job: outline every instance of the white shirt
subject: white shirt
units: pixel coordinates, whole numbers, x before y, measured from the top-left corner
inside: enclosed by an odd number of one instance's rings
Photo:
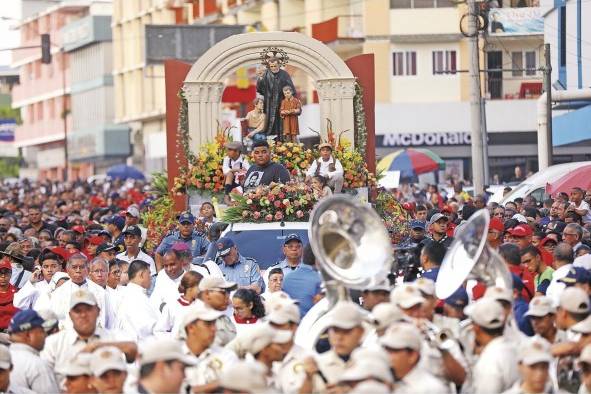
[[[182,305],[178,298],[176,302],[166,303],[154,328],[154,335],[176,338],[179,331],[180,323],[187,307],[193,304],[183,304]]]
[[[314,392],[325,392],[327,384],[336,384],[346,369],[346,363],[332,349],[315,357],[318,368],[327,380],[327,383],[322,380],[318,374],[315,374],[313,380]]]
[[[563,283],[557,281],[563,278],[567,275],[569,271],[573,264],[567,264],[555,270],[552,276],[552,279],[546,291],[546,296],[553,300],[553,305],[557,307],[560,302],[560,296],[565,288],[567,286]]]
[[[146,289],[134,283],[129,282],[122,293],[123,300],[118,310],[117,314],[119,323],[117,328],[130,335],[136,340],[140,340],[152,336],[154,327],[159,317],[159,312],[154,308],[146,294]]]
[[[156,265],[154,260],[152,257],[145,253],[140,249],[138,255],[135,257],[127,255],[127,251],[120,253],[116,255],[116,259],[124,261],[130,264],[135,260],[140,260],[145,262],[149,264],[150,270],[151,275],[153,276],[157,274]]]
[[[439,393],[443,394],[450,393],[449,386],[445,384],[427,371],[416,365],[410,372],[406,374],[396,386],[394,393],[399,394],[428,394]]]
[[[162,310],[163,304],[176,302],[180,296],[178,289],[180,283],[184,274],[184,272],[175,279],[171,279],[163,268],[157,275],[153,291],[150,297],[150,301],[158,311]]]
[[[244,155],[240,153],[240,156],[235,160],[231,159],[228,155],[223,158],[222,168],[224,176],[231,171],[229,170],[236,170],[243,169],[246,171],[249,169],[250,165]]]
[[[46,361],[40,358],[38,351],[28,345],[19,343],[13,343],[9,348],[12,360],[13,369],[10,373],[10,382],[12,385],[24,387],[32,390],[37,393],[59,393],[60,391],[54,375],[53,371]]]
[[[234,363],[238,361],[238,357],[232,351],[216,345],[212,345],[198,356],[192,354],[185,343],[183,343],[183,352],[187,355],[194,357],[197,362],[195,366],[185,368],[186,383],[192,387],[197,386],[204,385],[218,380],[222,369],[230,366]]]
[[[510,388],[519,379],[515,347],[515,343],[502,336],[494,339],[485,346],[480,356],[473,369],[473,383],[472,392],[477,394],[484,393],[500,393]]]
[[[312,355],[311,352],[298,345],[294,344],[283,360],[280,362],[274,362],[272,368],[274,378],[273,379],[275,385],[274,389],[278,392],[286,394],[297,394],[305,379],[305,372],[303,366],[303,360]]]
[[[11,263],[12,267],[12,270],[10,282],[12,284],[19,289],[23,287],[29,281],[31,276],[32,276],[32,272],[24,270],[23,265],[16,263]],[[16,282],[18,281],[18,287]],[[20,281],[18,280],[20,276]],[[22,277],[21,275],[22,272]]]
[[[575,258],[573,264],[574,267],[581,267],[587,270],[591,270],[591,254],[587,254]]]
[[[574,205],[577,210],[586,210],[586,214],[582,215],[582,220],[584,224],[591,222],[591,210],[589,205],[586,201],[582,200],[578,206]]]
[[[39,282],[33,283],[29,280],[24,285],[14,296],[13,303],[14,306],[21,309],[31,309],[35,308],[36,303],[43,293],[50,293],[50,287],[48,282],[44,280]]]
[[[63,366],[85,347],[89,343],[101,341],[122,341],[129,337],[120,331],[97,328],[93,336],[86,341],[79,338],[78,333],[72,328],[68,328],[57,333],[47,337],[44,348],[40,354],[41,358],[45,360],[52,369]],[[62,377],[56,373],[56,377],[59,381]]]
[[[200,273],[204,277],[211,276],[215,276],[223,278],[223,274],[218,264],[211,260],[209,260],[202,263],[201,265],[191,264],[190,270]]]
[[[316,170],[318,166],[318,162],[320,161],[320,169],[319,174],[328,178],[328,179],[332,179],[334,177],[343,177],[344,171],[342,165],[338,159],[336,159],[331,155],[328,161],[325,161],[321,158],[314,160],[309,168],[306,173],[306,176],[312,177],[316,174]],[[335,171],[329,171],[329,165],[334,163],[335,167]]]
[[[63,285],[56,289],[51,295],[50,308],[57,316],[60,322],[61,327],[72,327],[72,323],[69,316],[71,296],[74,292],[82,288],[86,289],[94,295],[100,309],[97,325],[104,328],[112,328],[116,326],[116,318],[105,289],[93,282],[87,279],[85,283],[79,286],[71,280],[66,281]]]

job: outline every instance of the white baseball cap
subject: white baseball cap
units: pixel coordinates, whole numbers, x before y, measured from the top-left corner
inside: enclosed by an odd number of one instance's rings
[[[339,301],[330,312],[329,327],[334,327],[348,330],[358,326],[361,326],[364,320],[363,311],[359,305],[350,301]]]
[[[177,360],[187,365],[194,365],[196,360],[184,354],[182,350],[181,341],[165,338],[162,339],[153,339],[144,342],[140,350],[140,366],[153,363],[160,361],[166,361]]]
[[[414,324],[401,322],[403,323],[396,323],[389,327],[379,341],[382,346],[392,349],[411,349],[419,352],[421,348],[422,339],[418,329]]]
[[[406,316],[399,307],[392,303],[388,302],[384,302],[376,305],[372,310],[371,314],[374,320],[374,324],[378,330],[384,329],[391,325],[392,323],[406,320]]]
[[[551,351],[550,349],[551,347],[549,342],[543,338],[539,337],[533,337],[535,338],[528,339],[524,342],[519,350],[519,354],[518,358],[520,363],[529,366],[542,362],[550,363],[552,360]]]
[[[555,314],[556,310],[553,304],[552,299],[546,296],[536,296],[530,301],[529,308],[525,315],[528,316],[539,317],[543,317],[549,314]]]
[[[267,369],[264,365],[256,361],[249,361],[241,360],[232,364],[232,366],[228,368],[223,368],[220,375],[219,381],[222,388],[244,393],[256,393],[265,392],[267,389],[267,380],[266,382]]]
[[[505,301],[509,303],[513,303],[513,293],[512,289],[508,289],[504,287],[496,286],[488,287],[485,292],[484,298],[489,298],[493,299],[497,301]]]
[[[399,286],[394,288],[391,294],[390,298],[392,303],[403,309],[408,309],[425,302],[425,299],[422,295],[419,287],[412,283],[404,283]]]
[[[505,323],[505,319],[504,310],[500,303],[495,298],[484,298],[484,297],[467,306],[464,310],[465,314],[471,318],[476,325],[489,329],[494,329],[502,327]]]
[[[273,343],[283,344],[289,342],[292,337],[292,332],[285,330],[278,330],[265,323],[253,325],[250,329],[242,331],[239,335],[238,342],[244,346],[244,350],[253,355],[257,354],[266,347]]]
[[[265,319],[270,322],[276,324],[281,325],[289,323],[293,323],[298,324],[300,321],[300,311],[297,305],[293,303],[283,302],[285,303],[273,303],[270,310],[267,310],[268,313]]]
[[[62,365],[56,366],[56,372],[66,377],[71,376],[73,377],[85,375],[92,376],[92,371],[90,367],[90,354],[86,353],[78,353],[72,357],[72,358]]]
[[[86,289],[82,288],[72,293],[70,303],[70,310],[79,304],[84,304],[92,306],[97,306],[97,301],[93,293],[92,293]]]
[[[105,347],[100,347],[93,352],[90,358],[90,368],[95,376],[99,377],[108,371],[113,370],[127,372],[127,366],[124,353],[116,347],[112,346],[103,346]]]
[[[434,296],[435,294],[435,283],[433,280],[423,277],[416,279],[413,283],[417,286],[422,294],[426,294],[428,296]]]
[[[185,308],[183,316],[181,322],[181,327],[184,328],[189,324],[197,320],[208,321],[213,321],[219,318],[225,314],[208,306],[202,302],[197,302]]]
[[[200,281],[199,286],[199,291],[216,290],[221,291],[232,290],[236,288],[237,284],[234,282],[225,281],[225,279],[221,277],[217,276],[206,276]]]
[[[564,289],[560,296],[559,307],[571,313],[581,314],[585,313],[589,313],[589,297],[585,291],[580,288],[572,286]]]
[[[127,208],[126,213],[133,217],[138,218],[139,218],[140,215],[138,207],[135,205],[131,205]]]

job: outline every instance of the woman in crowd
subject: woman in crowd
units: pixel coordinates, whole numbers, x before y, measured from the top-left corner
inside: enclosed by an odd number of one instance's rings
[[[233,320],[239,333],[242,325],[253,324],[257,322],[261,318],[265,316],[265,310],[260,296],[252,289],[240,288],[233,294],[232,301],[234,311],[233,316]]]
[[[266,291],[261,296],[262,300],[266,300],[266,296],[277,291],[281,291],[283,282],[284,276],[283,272],[281,268],[273,268],[268,271],[268,282],[266,287]]]

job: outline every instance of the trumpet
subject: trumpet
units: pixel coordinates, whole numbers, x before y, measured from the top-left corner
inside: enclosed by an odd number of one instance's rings
[[[422,322],[422,330],[425,337],[430,346],[435,348],[440,349],[445,341],[449,339],[455,339],[453,334],[451,330],[445,328],[441,328],[429,321],[427,320]]]

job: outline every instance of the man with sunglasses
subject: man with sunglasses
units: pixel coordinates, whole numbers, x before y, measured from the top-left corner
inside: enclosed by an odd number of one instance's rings
[[[237,288],[236,282],[229,282],[218,276],[208,276],[203,278],[199,284],[200,298],[205,305],[217,311],[226,312],[228,308],[230,304],[230,292]],[[236,327],[229,317],[227,313],[225,313],[216,319],[216,327],[215,344],[219,346],[224,346],[230,342],[236,335]]]

